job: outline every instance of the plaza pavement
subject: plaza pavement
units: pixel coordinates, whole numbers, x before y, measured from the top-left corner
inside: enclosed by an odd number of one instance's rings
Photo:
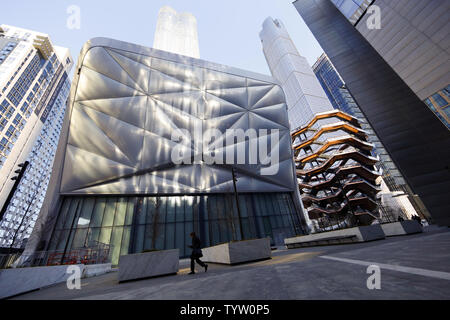
[[[289,250],[281,248],[273,252],[273,258],[269,260],[233,266],[210,264],[207,274],[197,265],[198,274],[189,275],[189,259],[180,260],[180,272],[175,275],[122,283],[117,282],[118,272],[81,280],[81,290],[68,290],[65,283],[15,297],[14,299],[36,300],[59,299],[140,299],[227,300],[332,299],[450,299],[450,229],[431,226],[422,234],[394,237],[383,240],[366,243],[304,248]],[[366,285],[368,277],[367,268],[371,263],[381,267],[381,290],[369,290]]]

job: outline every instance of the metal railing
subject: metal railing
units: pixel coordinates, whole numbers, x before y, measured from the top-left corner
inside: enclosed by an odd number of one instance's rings
[[[107,244],[97,243],[95,246],[73,249],[69,251],[60,250],[46,251],[40,251],[29,255],[17,253],[15,254],[6,254],[0,255],[0,269],[45,266],[84,264],[86,265],[106,263],[110,262],[110,256],[111,246]]]

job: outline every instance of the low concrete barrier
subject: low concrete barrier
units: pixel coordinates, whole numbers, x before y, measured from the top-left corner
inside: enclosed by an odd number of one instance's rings
[[[384,239],[385,235],[380,225],[374,225],[351,228],[319,233],[285,239],[285,244],[288,249],[311,246],[329,245],[356,242],[363,242]]]
[[[61,283],[66,282],[69,276],[73,275],[73,272],[67,274],[67,268],[71,265],[64,265],[60,266],[50,266],[6,269],[0,270],[0,299],[4,299],[10,297],[39,289]],[[75,265],[80,268],[81,278],[88,278],[104,274],[112,271],[111,263],[106,264],[86,265],[81,264]]]
[[[423,228],[417,221],[413,220],[408,220],[406,221],[398,222],[383,224],[381,226],[383,230],[383,231],[387,237],[394,236],[411,234],[423,232]]]
[[[264,238],[262,239],[237,241],[226,243],[202,249],[203,255],[202,261],[214,263],[229,264],[231,265],[241,263],[267,259],[271,258],[271,253],[270,238]]]
[[[119,263],[119,282],[134,280],[158,276],[164,275],[175,274],[179,271],[179,249],[175,249],[171,250],[166,250],[126,255],[120,256]]]
[[[70,275],[72,275],[67,273],[68,264],[63,266],[48,266],[42,267],[20,268],[0,270],[0,299],[2,299],[35,290],[67,281],[67,280]],[[80,269],[82,275],[85,269],[85,265],[77,265]]]
[[[102,264],[86,265],[83,274],[83,278],[88,278],[100,275],[111,272],[112,271],[112,267],[111,263],[105,263],[107,264]]]

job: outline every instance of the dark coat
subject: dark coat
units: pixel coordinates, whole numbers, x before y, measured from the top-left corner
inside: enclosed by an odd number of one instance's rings
[[[203,256],[201,250],[201,243],[200,239],[196,236],[195,235],[192,239],[192,246],[191,244],[192,252],[191,257],[196,258],[202,257]]]

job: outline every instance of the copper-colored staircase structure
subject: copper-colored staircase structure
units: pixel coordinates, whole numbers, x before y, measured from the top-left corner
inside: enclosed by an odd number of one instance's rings
[[[339,110],[335,110],[318,114],[306,125],[292,132],[292,140],[295,157],[296,171],[303,203],[311,220],[329,221],[329,225],[343,221],[352,225],[368,225],[375,219],[379,218],[380,214],[376,198],[380,190],[377,182],[380,175],[374,165],[380,160],[371,154],[374,146],[368,142],[366,132],[361,129],[357,119]]]

